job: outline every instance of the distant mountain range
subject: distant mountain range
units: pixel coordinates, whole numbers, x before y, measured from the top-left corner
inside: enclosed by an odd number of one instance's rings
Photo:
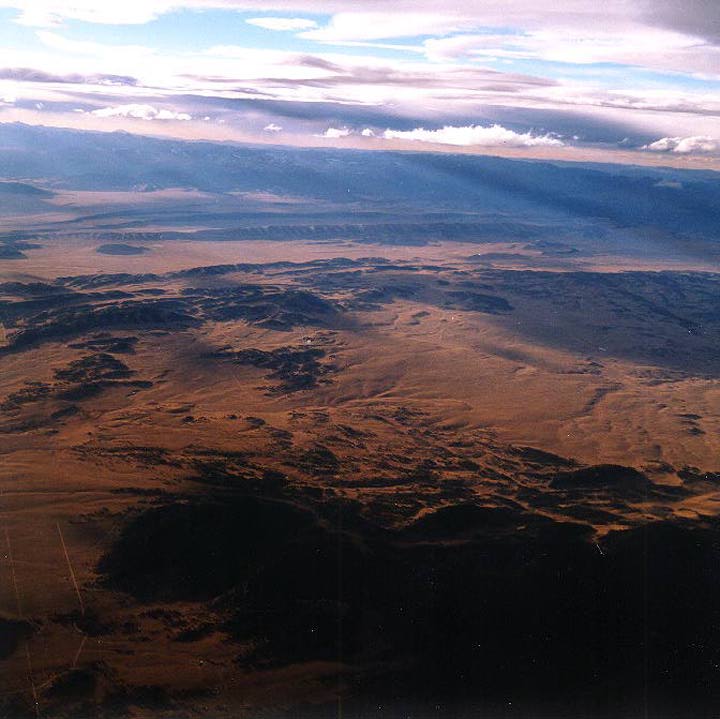
[[[5,184],[0,193],[0,209],[8,200],[10,191],[40,199],[47,190],[148,191],[167,188],[189,188],[216,195],[239,193],[234,215],[244,209],[242,193],[265,193],[294,200],[290,212],[317,212],[322,203],[331,203],[336,216],[367,212],[383,222],[406,212],[423,222],[418,213],[447,213],[455,219],[495,216],[565,226],[570,222],[584,226],[607,226],[641,232],[716,240],[720,222],[720,173],[634,166],[518,160],[476,155],[367,151],[246,145],[161,139],[116,132],[102,133],[0,123],[0,172],[7,181],[30,183],[31,187]],[[256,213],[259,203],[247,199],[246,205]]]

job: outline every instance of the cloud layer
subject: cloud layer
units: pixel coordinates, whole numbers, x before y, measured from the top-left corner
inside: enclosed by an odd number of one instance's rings
[[[353,0],[126,0],[120,4],[93,0],[0,0],[1,18],[15,22],[19,40],[2,48],[5,67],[0,67],[0,97],[13,99],[0,105],[0,119],[148,131],[161,125],[164,132],[255,141],[316,142],[373,146],[430,146],[554,151],[561,157],[572,147],[606,146],[647,157],[654,152],[677,158],[719,155],[720,119],[720,4],[706,0],[566,0],[563,4],[521,0],[455,0],[440,7],[434,0]],[[102,25],[119,25],[111,35]],[[152,32],[138,27],[153,22]]]
[[[317,23],[313,20],[298,18],[263,17],[259,18],[251,18],[246,20],[247,23],[267,30],[284,31],[295,31],[306,30],[316,27]]]

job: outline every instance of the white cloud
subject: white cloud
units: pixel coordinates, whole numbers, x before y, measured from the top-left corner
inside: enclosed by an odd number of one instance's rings
[[[347,128],[336,128],[330,127],[321,135],[319,137],[334,139],[346,137],[352,134],[351,130]]]
[[[189,114],[181,112],[177,112],[163,109],[157,113],[153,119],[164,120],[173,120],[188,121],[192,119],[192,118]]]
[[[303,32],[300,37],[326,43],[340,43],[357,41],[376,40],[442,34],[458,31],[472,27],[473,21],[458,16],[451,11],[445,10],[441,12],[414,12],[410,11],[366,12],[341,12],[334,15],[326,26]]]
[[[717,39],[720,19],[720,6],[713,0],[642,0],[635,2],[624,0],[565,0],[561,3],[543,3],[536,0],[456,0],[450,6],[437,4],[436,0],[394,0],[391,10],[380,0],[291,0],[124,0],[120,2],[92,0],[0,0],[0,8],[11,8],[18,11],[21,23],[49,26],[68,19],[111,24],[136,24],[149,22],[166,13],[176,10],[226,9],[231,10],[333,15],[378,15],[389,20],[387,29],[382,29],[382,23],[361,22],[361,26],[374,35],[385,33],[385,37],[424,34],[441,36],[457,28],[464,33],[478,28],[507,27],[601,28],[613,31],[638,25],[672,29],[692,35]],[[332,19],[328,26],[328,33],[338,36],[359,35],[360,29],[351,29],[345,21]],[[401,19],[404,15],[409,20],[404,30]],[[431,20],[417,20],[425,16]]]
[[[264,132],[278,133],[282,131],[283,127],[274,123],[270,123],[263,128]]]
[[[253,18],[245,20],[247,23],[265,29],[279,31],[295,31],[306,30],[317,27],[317,23],[313,20],[301,18],[267,17]]]
[[[121,2],[99,2],[95,0],[74,0],[70,3],[63,0],[0,0],[0,7],[8,7],[20,11],[16,23],[36,27],[52,27],[60,24],[67,19],[104,24],[142,24],[152,21],[164,13],[186,3],[169,0],[125,0]]]
[[[585,113],[618,126],[618,138],[628,134],[627,125],[653,138],[697,136],[720,137],[720,94],[701,84],[673,87],[642,85],[630,75],[626,82],[617,70],[593,68],[588,79],[578,74],[556,80],[493,70],[476,63],[431,63],[413,58],[390,61],[369,55],[296,52],[237,46],[217,47],[198,52],[162,50],[70,40],[59,33],[40,31],[45,48],[13,51],[10,66],[66,76],[86,74],[90,66],[95,73],[132,77],[136,82],[101,88],[86,81],[81,90],[94,107],[145,104],[182,109],[200,117],[210,113],[209,98],[246,101],[257,99],[393,108],[393,114],[417,119],[408,127],[465,125],[474,112],[483,125],[504,121],[502,113],[485,113],[483,108],[507,107],[535,109],[577,115],[579,123],[563,126],[568,137],[577,134]],[[10,94],[67,103],[68,85],[34,82],[31,88],[16,80],[0,88],[0,95]],[[316,115],[308,120],[308,127],[345,126],[352,127],[362,121],[345,114],[330,114],[319,106]],[[519,116],[516,122],[526,123],[522,132],[536,122],[554,130],[553,121]],[[276,116],[263,116],[256,126],[260,130],[270,121],[286,124]],[[392,128],[393,122],[378,115],[372,126],[383,123]],[[358,136],[365,125],[361,123],[355,132]],[[615,80],[627,84],[613,88]],[[77,102],[77,87],[71,102]]]
[[[186,113],[173,111],[165,109],[159,110],[151,105],[133,103],[114,107],[108,107],[92,111],[93,115],[104,118],[115,117],[120,117],[147,120],[165,120],[188,121],[192,119],[190,115]]]
[[[435,130],[427,130],[423,128],[418,128],[408,131],[386,130],[383,134],[384,139],[395,139],[461,146],[518,147],[556,146],[564,146],[562,141],[550,135],[534,135],[530,132],[524,133],[517,133],[497,124],[490,126],[471,125],[467,126],[448,126]]]
[[[118,58],[125,57],[136,58],[152,54],[154,51],[150,48],[134,45],[109,45],[88,41],[82,41],[70,40],[56,33],[44,30],[40,30],[35,33],[41,42],[50,49],[71,55],[88,55],[96,59],[114,56]]]
[[[205,49],[104,44],[87,28],[73,28],[72,34],[50,29],[38,31],[38,42],[8,50],[5,66],[40,72],[31,80],[4,78],[0,94],[24,98],[17,109],[3,108],[3,115],[29,111],[35,99],[46,101],[45,123],[50,112],[65,113],[83,98],[89,108],[103,108],[83,118],[100,126],[100,117],[126,119],[129,130],[141,119],[172,120],[206,117],[251,131],[252,140],[277,141],[317,132],[328,142],[344,138],[358,146],[371,137],[462,146],[532,147],[577,144],[569,138],[578,133],[585,143],[631,136],[628,148],[637,148],[637,138],[663,138],[647,150],[671,153],[682,163],[686,154],[708,152],[720,135],[720,65],[720,43],[705,42],[689,34],[691,25],[653,24],[639,10],[640,5],[681,2],[677,0],[605,0],[600,8],[595,0],[566,0],[561,4],[522,0],[455,0],[446,8],[428,0],[394,0],[392,7],[377,0],[189,0],[125,0],[120,4],[95,0],[0,0],[0,8],[16,8],[28,23],[51,25],[58,20],[84,19],[93,22],[139,23],[178,8],[244,10],[247,14],[218,16],[241,24],[249,17],[252,24],[297,32],[325,45],[293,52],[270,31],[264,47],[209,47],[222,39],[210,33]],[[251,100],[306,103],[306,108],[289,123],[286,113],[252,109]],[[200,126],[159,122],[143,131],[190,134]],[[684,74],[659,76],[615,66],[616,62],[658,68],[677,68]],[[392,41],[407,52],[389,58],[373,51],[387,37],[405,37],[405,41]],[[130,82],[100,87],[87,76],[89,67],[96,76],[128,77]],[[142,42],[130,27],[121,32],[125,43]],[[80,78],[78,82],[42,80],[42,74]],[[534,125],[559,131],[563,136],[526,131]],[[587,118],[607,132],[585,131]],[[285,125],[288,135],[274,135],[273,124]],[[550,72],[540,60],[564,62]],[[365,46],[369,50],[348,52],[341,45]],[[418,128],[403,135],[388,127]],[[190,12],[176,20],[193,24]],[[351,112],[346,106],[362,106],[367,112]],[[238,113],[227,109],[238,100]],[[483,126],[469,126],[470,117]],[[521,68],[537,76],[520,74]],[[394,117],[406,119],[396,126]]]
[[[707,136],[690,136],[688,137],[665,137],[658,140],[643,147],[642,149],[657,152],[671,152],[681,154],[708,153],[716,153],[720,152],[720,140]]]
[[[709,77],[720,77],[720,48],[703,42],[697,37],[663,29],[634,26],[613,30],[603,29],[601,23],[592,23],[587,27],[575,28],[570,32],[562,28],[540,28],[514,33],[497,34],[493,33],[452,35],[448,37],[435,37],[425,40],[424,47],[427,58],[435,62],[445,62],[466,59],[488,62],[498,59],[520,60],[535,59],[581,65],[601,63],[615,63],[664,70],[698,73],[704,73]]]

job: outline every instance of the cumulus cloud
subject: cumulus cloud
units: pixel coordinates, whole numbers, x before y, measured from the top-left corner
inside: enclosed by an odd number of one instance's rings
[[[657,152],[671,152],[681,154],[708,153],[716,153],[720,152],[720,140],[707,136],[691,136],[687,137],[665,137],[642,147],[642,149]]]
[[[317,23],[313,20],[301,18],[269,17],[262,17],[260,18],[253,18],[245,20],[247,23],[265,29],[279,31],[295,31],[306,30],[317,27]]]
[[[281,132],[283,128],[279,125],[275,123],[270,123],[262,129],[266,132],[276,133]]]
[[[365,128],[361,131],[361,135],[364,137],[373,137],[375,136],[375,132],[370,128]]]
[[[120,117],[147,120],[165,120],[188,121],[192,119],[189,114],[165,109],[158,109],[151,105],[134,103],[119,106],[102,108],[92,111],[93,115],[104,118],[115,117]]]
[[[332,139],[343,138],[348,136],[352,134],[351,130],[347,128],[335,128],[331,127],[324,130],[326,131],[319,136],[322,137]]]
[[[540,135],[535,135],[530,132],[518,133],[497,124],[489,126],[474,125],[462,126],[453,126],[447,125],[439,129],[433,130],[418,128],[408,131],[386,130],[383,134],[384,139],[396,139],[459,146],[519,147],[560,146],[565,145],[561,140],[548,134]]]

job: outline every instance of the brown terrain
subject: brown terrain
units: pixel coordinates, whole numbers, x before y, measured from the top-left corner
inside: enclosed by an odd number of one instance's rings
[[[0,323],[0,718],[397,719],[668,718],[715,717],[720,700],[720,352],[720,247],[717,236],[720,191],[715,174],[652,168],[530,162],[448,155],[254,148],[0,124]]]
[[[420,716],[523,716],[523,706],[546,716],[638,716],[650,706],[679,717],[696,701],[700,717],[717,693],[717,611],[707,598],[716,596],[720,501],[719,277],[709,264],[586,254],[578,258],[518,242],[434,243],[413,247],[331,242],[140,242],[145,252],[97,253],[98,242],[80,239],[27,250],[25,260],[0,260],[3,335],[0,353],[0,638],[2,717]]]

